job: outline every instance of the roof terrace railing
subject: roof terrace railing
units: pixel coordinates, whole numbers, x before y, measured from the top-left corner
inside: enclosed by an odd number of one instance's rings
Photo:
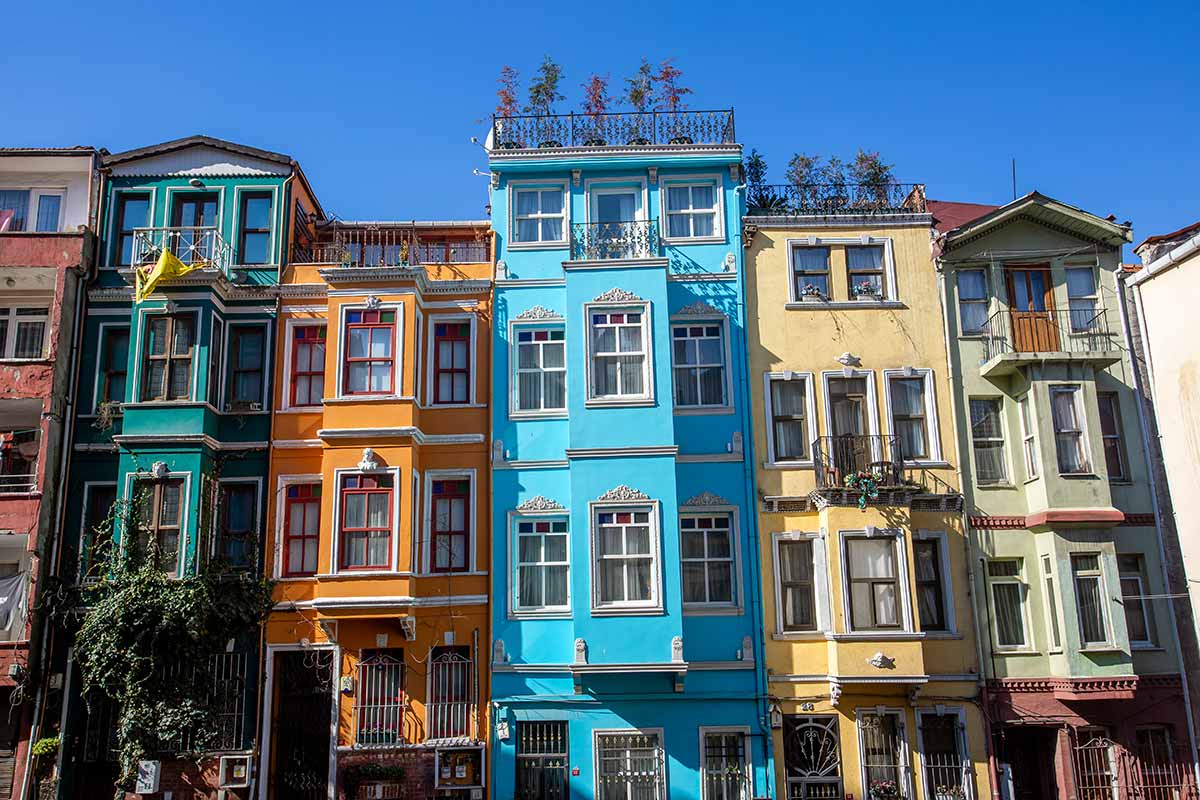
[[[658,111],[587,114],[567,114],[499,116],[493,118],[492,144],[496,151],[579,147],[717,144],[736,144],[733,109],[704,111]]]
[[[752,216],[804,216],[921,214],[926,212],[925,184],[885,183],[843,183],[774,184],[750,184],[747,188],[747,215]]]

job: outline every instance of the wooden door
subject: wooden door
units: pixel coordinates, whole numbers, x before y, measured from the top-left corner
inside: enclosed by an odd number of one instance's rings
[[[1006,270],[1010,320],[1014,350],[1018,352],[1052,352],[1060,349],[1052,297],[1052,287],[1049,267],[1043,266],[1012,268]]]

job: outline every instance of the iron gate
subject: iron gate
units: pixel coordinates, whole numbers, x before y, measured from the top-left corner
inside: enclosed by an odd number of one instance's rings
[[[1140,753],[1126,748],[1104,736],[1092,736],[1076,744],[1074,748],[1074,765],[1077,800],[1198,800],[1197,790],[1191,774],[1190,761],[1186,753],[1174,748],[1148,750]]]

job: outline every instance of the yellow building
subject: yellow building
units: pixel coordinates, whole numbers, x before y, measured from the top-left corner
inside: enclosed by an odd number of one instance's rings
[[[793,798],[888,797],[985,799],[990,793],[985,728],[979,704],[978,652],[973,630],[967,548],[956,469],[955,431],[940,304],[930,251],[930,220],[921,186],[878,187],[750,187],[745,225],[749,358],[752,385],[767,667],[779,797]]]

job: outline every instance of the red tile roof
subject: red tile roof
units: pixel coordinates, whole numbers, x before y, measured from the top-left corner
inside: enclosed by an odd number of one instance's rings
[[[927,200],[927,209],[933,216],[936,230],[944,233],[966,224],[995,210],[1000,207],[995,205],[934,200]]]
[[[1168,241],[1187,236],[1195,232],[1200,231],[1200,220],[1194,223],[1171,233],[1164,234],[1147,237],[1146,239],[1135,247],[1135,251],[1145,245]]]

